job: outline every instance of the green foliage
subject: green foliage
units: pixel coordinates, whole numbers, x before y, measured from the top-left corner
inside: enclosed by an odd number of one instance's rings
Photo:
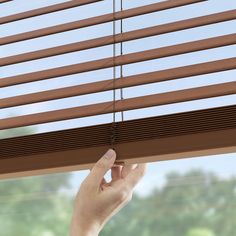
[[[215,236],[215,234],[211,231],[207,229],[194,229],[190,230],[187,234],[187,236]]]
[[[236,195],[235,191],[236,187],[236,179],[232,177],[230,180],[223,180],[212,174],[199,171],[192,171],[184,175],[176,173],[172,173],[167,176],[167,181],[164,187],[160,189],[156,189],[152,194],[144,198],[136,198],[109,223],[100,236],[106,236],[111,235],[116,236],[120,235],[139,236],[181,236],[185,235],[198,236],[229,236],[236,235],[235,218],[236,220]]]
[[[22,128],[16,128],[5,130],[1,130],[0,133],[0,139],[2,139],[14,137],[28,135],[35,133],[37,131],[33,128],[28,127],[24,127]]]
[[[134,196],[132,202],[110,221],[99,236],[118,236],[122,235],[137,236],[174,236],[178,235],[183,236],[229,236],[236,235],[235,221],[236,217],[236,180],[234,177],[223,180],[213,174],[200,171],[192,171],[184,175],[177,173],[172,173],[167,176],[165,185],[161,189],[156,189],[149,195],[145,197]],[[63,236],[68,235],[72,211],[73,200],[71,196],[65,193],[71,188],[69,183],[71,176],[67,174],[59,174],[46,176],[25,178],[14,180],[0,181],[0,236],[7,236],[23,235],[30,236]]]
[[[17,180],[0,181],[0,229],[1,227],[0,236],[7,236],[22,235],[31,236],[42,235],[55,236],[53,235],[62,236],[67,235],[70,221],[70,215],[72,211],[71,206],[71,199],[61,193],[60,189],[69,187],[70,175],[66,174],[57,174],[59,175],[24,178]]]

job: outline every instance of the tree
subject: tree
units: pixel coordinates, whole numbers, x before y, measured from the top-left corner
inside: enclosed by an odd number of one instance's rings
[[[5,236],[25,235],[30,236],[43,235],[62,236],[67,235],[69,227],[71,208],[71,201],[68,197],[63,195],[60,190],[69,186],[70,174],[58,174],[58,175],[21,178],[17,180],[0,181],[0,229],[1,227],[0,235]]]
[[[154,190],[150,195],[143,198],[135,196],[130,204],[125,208],[108,223],[100,235],[101,236],[118,236],[122,235],[137,236],[173,236],[177,235],[196,236],[229,236],[236,235],[235,221],[236,215],[235,211],[236,203],[236,178],[232,177],[228,179],[223,180],[213,174],[200,171],[191,171],[184,175],[177,173],[172,173],[167,176],[167,182],[162,188]],[[20,179],[16,181],[0,181],[0,207],[1,211],[0,216],[0,226],[1,230],[0,235],[8,236],[21,235],[34,236],[38,235],[47,236],[63,236],[68,234],[72,210],[73,200],[71,196],[63,193],[70,189],[70,176],[66,174],[53,175]],[[60,191],[63,187],[66,191]]]
[[[223,180],[211,173],[206,173],[199,170],[197,171],[191,171],[184,175],[177,173],[172,173],[166,176],[166,183],[163,188],[154,190],[152,194],[144,198],[139,198],[135,197],[133,201],[129,204],[127,208],[121,211],[106,227],[100,236],[106,236],[111,235],[116,236],[120,235],[139,236],[154,236],[158,235],[163,236],[190,235],[194,233],[210,235],[214,232],[216,236],[229,236],[236,235],[235,221],[236,217],[236,178],[226,179]],[[203,231],[203,229],[208,229],[208,231]]]

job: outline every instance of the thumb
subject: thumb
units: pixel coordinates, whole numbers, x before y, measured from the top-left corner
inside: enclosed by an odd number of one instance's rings
[[[102,181],[104,176],[109,169],[113,166],[116,158],[116,153],[113,149],[109,149],[100,159],[94,166],[91,171],[88,177],[88,181],[89,181],[91,185],[94,184],[98,186],[100,186],[101,181]]]

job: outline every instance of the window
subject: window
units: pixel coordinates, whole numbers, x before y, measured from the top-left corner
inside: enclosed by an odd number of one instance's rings
[[[116,66],[116,80],[123,74],[123,78],[160,79],[160,81],[128,87],[116,89],[115,100],[139,98],[145,96],[161,94],[161,97],[155,97],[155,104],[150,105],[150,96],[143,104],[142,108],[116,112],[115,121],[116,147],[122,160],[129,162],[166,160],[150,164],[148,173],[137,188],[132,203],[111,221],[101,235],[131,235],[150,236],[158,234],[164,236],[180,235],[187,236],[235,236],[235,201],[236,187],[235,120],[236,114],[235,78],[236,72],[235,45],[236,5],[234,1],[194,1],[181,0],[165,1],[149,0],[123,1],[123,11],[130,10],[155,4],[155,6],[173,6],[124,19],[113,24],[112,19],[101,24],[84,27],[41,37],[31,37],[28,32],[45,28],[73,22],[86,22],[91,18],[107,14],[113,15],[113,5],[111,0],[98,1],[94,0],[66,1],[53,0],[41,1],[14,0],[4,3],[0,0],[0,153],[0,236],[28,235],[58,236],[67,234],[71,215],[73,198],[87,171],[77,171],[93,164],[110,144],[111,125],[114,120],[112,112],[86,117],[31,124],[31,119],[25,115],[49,112],[107,102],[113,102],[114,93],[110,82],[110,89],[98,92],[90,83],[114,80],[114,68],[101,65],[103,68],[55,77],[42,79],[41,74],[36,80],[29,83],[19,83],[30,77],[20,75],[109,58],[108,64],[112,65],[114,53],[112,44],[95,40],[107,36],[112,42],[114,30],[118,35],[121,31],[133,39],[116,44],[115,52],[116,56],[158,49],[155,54],[163,53],[163,57],[156,56],[152,59],[149,53],[147,60],[140,60],[123,66]],[[73,87],[91,89],[93,93],[66,97],[54,91],[54,99],[50,100],[51,90]],[[35,12],[39,15],[20,20],[21,12]],[[38,9],[49,7],[51,13],[42,15]],[[86,46],[89,41],[99,43],[99,47]],[[121,11],[121,1],[116,1],[116,11]],[[66,9],[59,11],[55,11],[58,5]],[[18,20],[9,22],[13,14]],[[134,36],[133,31],[138,32],[139,37]],[[14,35],[21,39],[17,43]],[[173,103],[179,93],[178,102]],[[142,37],[143,32],[150,36]],[[218,156],[205,156],[216,153]],[[170,160],[184,157],[187,159]],[[60,54],[66,49],[68,53]],[[184,89],[192,89],[185,93]],[[136,106],[141,105],[140,99]],[[27,95],[21,100],[21,95]],[[136,75],[146,73],[140,77]],[[194,40],[199,42],[193,45]],[[80,47],[84,50],[74,49]],[[68,113],[62,112],[67,117]]]

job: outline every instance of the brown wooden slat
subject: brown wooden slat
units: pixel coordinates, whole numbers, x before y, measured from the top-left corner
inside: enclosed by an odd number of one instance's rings
[[[222,12],[190,19],[180,21],[166,24],[160,25],[153,27],[127,32],[120,34],[93,39],[75,43],[55,47],[27,53],[12,56],[4,58],[0,58],[0,66],[4,66],[12,64],[24,62],[32,60],[40,59],[44,58],[73,52],[107,45],[117,43],[148,37],[166,33],[168,33],[191,28],[222,22],[231,20],[236,19],[236,10],[232,10],[230,11]]]
[[[113,106],[114,102],[107,102],[83,106],[74,108],[70,108],[59,110],[33,114],[3,119],[0,120],[0,130],[6,129],[26,126],[46,123],[65,120],[110,113],[114,112],[118,112],[144,108],[149,107],[161,105],[172,104],[176,103],[209,98],[228,95],[236,94],[236,82],[230,82],[222,84],[213,85],[190,89],[182,90],[160,94],[151,95],[134,98],[119,100],[115,102],[115,106]]]
[[[153,137],[154,134],[160,138],[169,136],[169,134],[176,135],[189,133],[190,131],[197,132],[200,130],[205,131],[210,129],[215,130],[224,129],[228,127],[231,128],[235,126],[235,106],[224,107],[224,111],[219,113],[218,109],[222,110],[223,108],[219,108],[209,109],[212,111],[203,114],[205,115],[198,116],[203,111],[188,112],[188,117],[183,119],[183,113],[180,113],[169,115],[155,117],[155,123],[148,120],[153,118],[146,118],[116,123],[116,129],[117,137],[116,142],[118,143],[126,141],[138,140],[142,140],[146,137]],[[93,146],[104,145],[109,143],[111,130],[109,125],[97,125],[95,126],[91,126],[79,128],[79,135],[84,138],[78,139],[78,129],[63,130],[41,134],[33,135],[1,140],[1,145],[5,148],[1,149],[1,158],[9,158],[15,155],[17,156],[31,154],[33,150],[38,152],[49,152],[61,150],[66,150],[81,147],[88,145]],[[151,135],[147,130],[155,131],[155,133]],[[145,132],[140,133],[139,131],[141,127]],[[11,140],[15,140],[14,144],[13,146]],[[195,124],[193,127],[193,121],[195,118]],[[92,138],[87,134],[93,134]],[[147,120],[147,122],[142,122],[142,120]],[[35,146],[30,145],[35,142]],[[227,116],[227,121],[225,120]]]
[[[232,34],[228,35],[211,38],[195,41],[166,47],[149,50],[141,52],[127,54],[122,56],[113,57],[87,62],[72,65],[36,72],[20,75],[4,78],[0,78],[0,88],[3,87],[25,83],[54,78],[64,76],[101,69],[103,69],[115,66],[119,66],[134,63],[155,59],[182,54],[203,50],[205,50],[219,47],[231,45],[236,43],[236,34]]]
[[[7,44],[40,37],[72,30],[81,28],[109,22],[115,20],[119,20],[128,18],[141,15],[169,9],[182,6],[191,4],[199,2],[203,2],[207,0],[174,0],[170,1],[166,1],[152,4],[144,6],[126,10],[118,12],[114,14],[112,13],[82,20],[55,26],[37,30],[6,37],[0,39],[0,45],[4,45]]]
[[[113,84],[113,79],[74,86],[63,88],[46,91],[35,93],[27,94],[8,98],[0,99],[0,108],[4,108],[41,102],[70,97],[100,92],[116,89],[124,88],[134,86],[177,79],[200,75],[211,73],[219,72],[229,70],[236,69],[236,58],[229,58],[231,59],[226,59],[210,62],[170,69],[160,71],[141,74],[120,78],[116,79],[115,84]]]
[[[232,110],[223,115],[217,113],[217,118],[209,114],[198,118],[197,124],[193,126],[191,116],[183,120],[175,116],[171,116],[166,119],[163,117],[158,117],[158,122],[151,124],[149,122],[143,123],[138,122],[139,120],[132,121],[132,127],[126,120],[125,125],[119,124],[116,128],[117,137],[116,142],[117,144],[126,142],[146,140],[146,139],[157,138],[157,133],[159,138],[163,138],[195,133],[221,130],[235,127],[235,117],[232,116]],[[28,139],[29,136],[17,138],[21,140],[12,146],[7,147],[9,139],[1,140],[1,145],[4,145],[5,148],[1,150],[1,157],[9,158],[42,153],[63,151],[68,150],[89,147],[93,147],[101,145],[109,144],[110,140],[109,138],[110,130],[110,126],[104,126],[107,128],[101,129],[100,125],[90,127],[80,128],[79,133],[82,139],[78,139],[76,135],[76,129],[65,131],[60,131],[39,135],[33,136]],[[40,146],[36,145],[33,150],[31,145],[23,145],[27,139],[29,144],[33,142],[37,144],[40,143]],[[46,142],[45,137],[50,137],[53,142],[51,141]],[[135,131],[140,130],[140,127],[146,131],[141,133]],[[93,134],[94,139],[89,138],[87,134]],[[224,120],[227,113],[228,118],[226,123]],[[183,129],[179,129],[180,126],[185,128]],[[148,129],[153,132],[146,132]],[[177,115],[180,115],[182,119],[181,113]]]
[[[117,122],[116,126],[118,139],[115,145],[115,148],[118,154],[118,161],[122,161],[126,163],[131,163],[166,160],[191,157],[205,155],[232,152],[236,150],[236,106],[230,106],[175,114],[141,119],[121,122]],[[55,172],[76,170],[91,167],[110,146],[109,142],[110,140],[105,137],[109,136],[110,124],[100,125],[47,133],[0,140],[0,178],[9,178],[30,175],[51,173]],[[84,138],[91,141],[88,146],[84,141]],[[103,140],[100,144],[97,140]],[[200,124],[199,121],[206,121]],[[94,135],[93,129],[97,133]]]
[[[0,4],[3,3],[10,2],[14,0],[0,0]]]
[[[52,5],[52,6],[45,7],[16,14],[3,17],[0,18],[0,24],[3,24],[12,22],[29,18],[42,15],[51,13],[63,10],[69,9],[75,7],[84,5],[88,4],[103,1],[101,0],[73,0],[66,2]],[[11,0],[0,0],[0,4],[1,2],[2,1],[13,1]]]

